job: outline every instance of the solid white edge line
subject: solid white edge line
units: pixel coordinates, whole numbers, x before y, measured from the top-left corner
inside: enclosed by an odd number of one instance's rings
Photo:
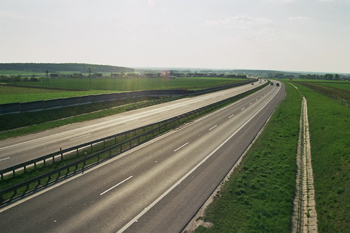
[[[218,126],[216,125],[212,127],[208,130],[210,131]]]
[[[208,159],[234,136],[258,114],[277,94],[279,92],[276,92],[274,96],[272,96],[270,100],[265,104],[245,123],[239,128],[228,138],[213,151],[199,163],[187,173],[179,180],[173,185],[154,201],[137,215],[118,231],[117,232],[117,233],[121,233],[125,231],[127,229],[136,221],[141,217],[150,209],[154,206],[169,193],[177,186],[183,181],[199,167]]]
[[[173,151],[175,152],[179,150],[189,144],[189,142],[186,143],[178,148]]]
[[[10,157],[8,157],[6,158],[0,159],[0,161],[4,161],[5,160],[10,159]]]
[[[134,176],[131,176],[122,181],[110,188],[100,194],[101,196],[113,189],[123,183],[132,178]]]

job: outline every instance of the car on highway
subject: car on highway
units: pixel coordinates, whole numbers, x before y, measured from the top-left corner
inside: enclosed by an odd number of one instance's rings
[[[276,86],[280,86],[280,84],[278,83],[276,83]]]
[[[273,83],[272,81],[270,85],[273,85]]]

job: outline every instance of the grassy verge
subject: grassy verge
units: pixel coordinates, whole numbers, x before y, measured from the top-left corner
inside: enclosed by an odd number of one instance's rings
[[[350,139],[350,109],[335,102],[334,101],[303,86],[298,85],[299,89],[307,99],[308,103],[308,112],[310,125],[311,143],[312,161],[314,176],[316,207],[318,218],[318,228],[319,232],[350,232]]]
[[[286,83],[287,96],[285,100],[280,104],[266,126],[264,130],[243,159],[240,167],[233,172],[231,178],[223,187],[213,204],[208,207],[206,214],[205,221],[213,223],[211,228],[200,227],[195,231],[200,233],[207,232],[270,232],[290,232],[291,228],[291,220],[293,208],[293,201],[295,194],[296,160],[296,154],[299,126],[301,97],[297,91],[290,85]]]

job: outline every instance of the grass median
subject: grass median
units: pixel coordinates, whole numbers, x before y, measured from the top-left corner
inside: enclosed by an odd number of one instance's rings
[[[240,166],[234,170],[228,182],[224,185],[212,204],[208,207],[204,221],[212,223],[212,226],[208,228],[201,226],[196,230],[197,233],[248,232],[290,232],[291,228],[291,220],[293,208],[293,201],[295,194],[296,160],[297,143],[299,130],[300,108],[301,98],[298,92],[291,85],[286,84],[287,95],[277,108],[262,133],[254,143],[243,159]]]

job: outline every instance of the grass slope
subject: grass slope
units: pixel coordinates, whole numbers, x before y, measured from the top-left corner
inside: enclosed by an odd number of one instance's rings
[[[350,139],[350,109],[337,103],[332,100],[305,87],[298,85],[299,90],[304,94],[308,102],[308,110],[310,126],[312,162],[314,175],[316,204],[316,208],[318,216],[318,228],[319,232],[350,232]]]
[[[243,232],[290,232],[291,228],[291,219],[293,208],[293,201],[295,194],[296,160],[296,154],[299,126],[301,97],[297,91],[290,85],[286,83],[287,96],[285,100],[280,104],[266,126],[264,130],[243,159],[241,165],[232,174],[230,179],[219,193],[219,197],[209,207],[206,212],[205,220],[214,224],[211,228],[199,227],[196,232],[204,233]]]

